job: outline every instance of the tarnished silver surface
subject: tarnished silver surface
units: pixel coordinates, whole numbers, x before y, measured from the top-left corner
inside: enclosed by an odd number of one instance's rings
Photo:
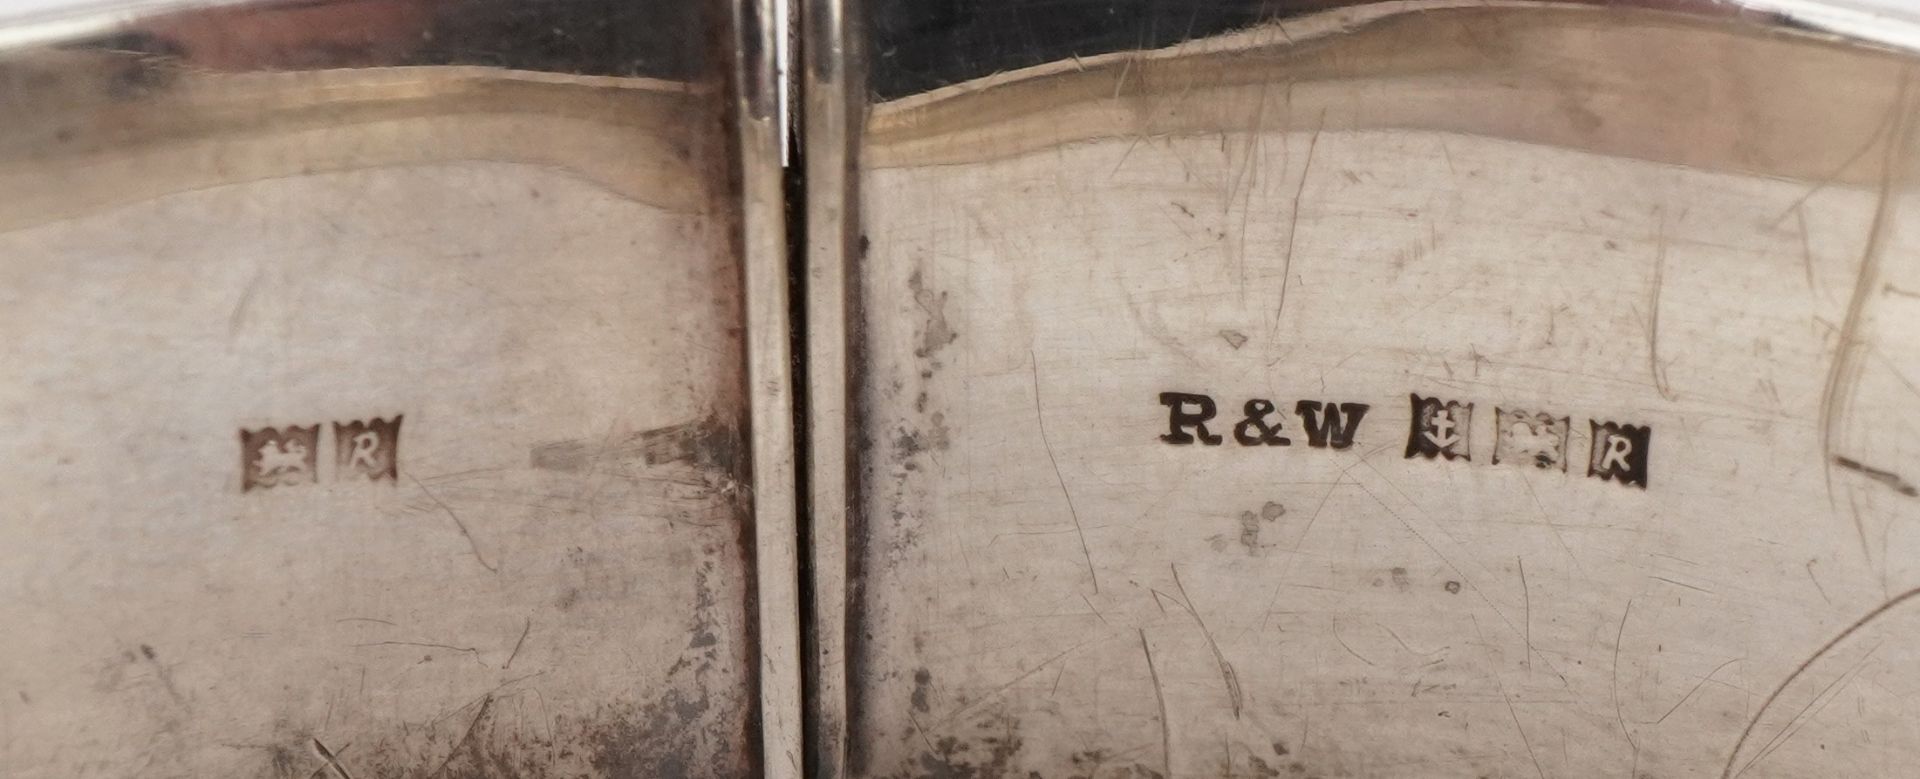
[[[330,0],[295,4],[129,4],[9,22],[0,33],[0,367],[0,489],[0,774],[11,776],[913,776],[950,777],[1903,775],[1919,743],[1914,666],[1916,325],[1912,18],[1827,3],[813,3],[802,17],[804,202],[782,192],[773,7]],[[804,205],[803,273],[789,279],[786,207]],[[793,484],[795,431],[806,432],[805,491]],[[809,315],[801,342],[786,327],[793,291]],[[794,344],[806,346],[804,395],[789,385]]]
[[[7,22],[0,70],[0,558],[0,774],[9,777],[610,777],[791,775],[798,717],[785,304],[759,293],[786,283],[778,145],[765,43],[779,32],[761,4],[324,0],[320,2],[117,5]]]
[[[811,289],[815,385],[844,380],[850,401],[813,416],[815,452],[847,451],[845,469],[814,468],[816,535],[841,534],[815,550],[818,644],[846,655],[842,671],[823,659],[814,744],[819,774],[864,777],[1677,776],[1902,776],[1920,751],[1920,566],[1920,458],[1920,299],[1910,18],[1847,27],[1826,3],[1419,3],[815,2],[809,67],[810,281],[846,279],[843,289]]]

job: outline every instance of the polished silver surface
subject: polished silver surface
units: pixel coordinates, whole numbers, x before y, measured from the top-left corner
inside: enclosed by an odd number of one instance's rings
[[[857,777],[1696,776],[1904,776],[1920,748],[1920,611],[1916,377],[1920,376],[1912,15],[1833,4],[1438,2],[1371,3],[813,2],[808,112],[810,281],[846,285],[810,291],[814,382],[846,380],[848,402],[815,413],[813,450],[849,452],[839,480],[816,460],[814,528],[843,529],[844,547],[816,546],[815,610],[845,669],[820,672],[819,774]]]
[[[0,24],[0,463],[0,774],[9,777],[271,777],[796,776],[798,694],[784,229],[769,43],[781,32],[765,4],[325,0],[97,5]]]

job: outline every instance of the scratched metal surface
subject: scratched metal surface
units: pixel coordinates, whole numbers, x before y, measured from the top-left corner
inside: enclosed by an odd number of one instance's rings
[[[1920,305],[1911,57],[1721,6],[1672,2],[1662,7],[1418,2],[1296,9],[1280,20],[1234,16],[1234,5],[880,3],[859,29],[873,78],[851,187],[860,210],[848,328],[854,358],[846,593],[846,775],[880,777],[1905,776],[1920,752],[1920,538],[1916,506]],[[1206,431],[1174,424],[1212,404]]]
[[[747,473],[738,202],[730,199],[722,28],[707,4],[380,2],[245,6],[110,19],[103,30],[0,52],[0,463],[0,775],[11,777],[621,777],[758,775],[761,755]]]

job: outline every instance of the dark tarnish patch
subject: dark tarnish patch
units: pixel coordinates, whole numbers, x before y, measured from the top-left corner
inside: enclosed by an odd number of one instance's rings
[[[969,735],[959,736],[948,733],[933,735],[916,728],[907,731],[915,744],[923,746],[912,753],[903,766],[886,775],[887,779],[1015,779],[1022,776],[1015,769],[1014,762],[1022,746],[1016,719],[998,708],[954,725],[965,729]],[[931,673],[922,668],[915,673],[916,686],[913,695],[914,708],[921,713],[926,712],[922,683],[931,684]]]
[[[1224,751],[1215,762],[1216,773],[1210,775],[1222,777],[1237,777],[1245,779],[1271,779],[1283,775],[1284,767],[1278,761],[1270,762],[1253,751],[1235,748],[1227,744],[1222,744]],[[1235,753],[1243,751],[1247,752],[1243,756]],[[1278,754],[1285,755],[1286,751],[1282,750]]]
[[[276,744],[269,748],[269,776],[279,779],[291,779],[306,777],[315,772],[307,765],[309,761],[305,756],[288,746],[281,744]]]
[[[1157,744],[1141,758],[1144,750],[1137,745],[1096,747],[1066,754],[1046,749],[1059,744],[1040,743],[1037,751],[1028,749],[1020,718],[1010,713],[1003,702],[964,718],[947,720],[918,718],[898,736],[911,747],[892,771],[863,774],[888,779],[1167,779]],[[1193,775],[1271,779],[1284,776],[1307,778],[1355,775],[1345,769],[1314,767],[1294,758],[1294,751],[1281,739],[1224,745],[1224,751],[1214,757],[1212,769],[1197,770]],[[933,706],[926,698],[933,682],[931,671],[917,668],[911,701],[914,712],[925,716]]]
[[[960,337],[948,321],[945,311],[947,292],[928,289],[922,270],[915,269],[908,280],[908,293],[922,316],[915,343],[914,360],[903,375],[887,381],[878,392],[889,401],[912,399],[912,412],[889,418],[872,415],[873,423],[862,436],[862,460],[875,470],[873,475],[886,474],[888,504],[894,506],[889,538],[877,543],[884,552],[883,566],[890,569],[910,559],[919,537],[920,512],[912,483],[916,476],[934,465],[933,455],[950,447],[952,436],[938,394],[933,387],[933,378],[943,365],[939,353]],[[882,441],[886,452],[875,452],[867,447]]]
[[[1264,760],[1257,756],[1249,756],[1249,763],[1251,776],[1261,779],[1267,779],[1280,776],[1281,772],[1279,767],[1271,765]]]
[[[1067,779],[1166,779],[1162,773],[1141,763],[1117,759],[1108,750],[1097,749],[1079,752],[1073,755],[1070,760],[1073,770]]]
[[[620,727],[604,728],[593,734],[589,741],[596,751],[589,762],[603,777],[660,777],[670,779],[711,775],[697,770],[710,768],[698,764],[698,745],[701,735],[695,726],[709,708],[709,697],[703,689],[698,698],[688,699],[676,688],[661,700],[652,703],[620,722]]]
[[[686,649],[658,685],[651,701],[608,703],[584,717],[557,716],[549,722],[528,722],[515,699],[533,689],[508,683],[434,723],[392,736],[365,752],[336,749],[338,762],[357,779],[652,779],[747,776],[756,772],[757,758],[745,714],[753,709],[749,693],[722,682],[749,677],[715,671],[724,659],[718,638],[715,595],[711,583],[720,568],[710,559],[698,568],[694,616]],[[270,757],[274,777],[327,777],[326,765],[305,754],[276,746]]]
[[[710,581],[717,568],[711,560],[704,562],[697,576],[695,619],[688,646],[689,656],[683,656],[670,674],[669,691],[622,722],[626,727],[602,729],[588,741],[596,749],[590,763],[603,777],[662,777],[676,779],[683,777],[729,775],[723,761],[712,755],[704,765],[699,759],[702,741],[722,750],[729,742],[744,750],[744,733],[728,733],[726,717],[706,718],[716,692],[711,685],[711,669],[719,660],[714,612],[715,603]],[[696,727],[703,721],[709,721],[704,732]],[[690,685],[683,682],[688,674],[693,678]],[[697,692],[691,697],[685,692],[688,688]],[[694,667],[687,673],[690,661]]]
[[[1252,510],[1241,512],[1238,519],[1239,527],[1238,543],[1247,551],[1248,556],[1259,556],[1264,550],[1260,537],[1265,525],[1273,523],[1286,514],[1286,508],[1277,502],[1267,501],[1257,512]],[[1229,543],[1225,534],[1213,536],[1209,539],[1215,552],[1225,551]]]
[[[916,356],[923,359],[931,359],[943,348],[957,340],[959,334],[950,326],[944,311],[947,293],[943,291],[936,293],[925,286],[921,270],[916,269],[909,278],[908,284],[915,303],[926,316],[926,324],[921,334],[920,344],[915,351]]]
[[[590,450],[584,442],[577,440],[569,440],[535,445],[530,452],[530,466],[535,469],[574,473],[586,470],[590,460]]]
[[[915,711],[924,714],[930,711],[929,697],[931,692],[931,674],[929,670],[923,668],[915,671],[914,675],[915,685],[911,699],[911,705]]]
[[[1285,507],[1273,501],[1267,501],[1257,515],[1251,511],[1243,512],[1241,521],[1242,527],[1240,543],[1247,548],[1250,555],[1256,553],[1259,548],[1259,539],[1262,523],[1272,523],[1286,513]]]
[[[960,725],[966,734],[926,734],[916,728],[907,732],[915,744],[920,746],[900,769],[885,775],[889,779],[1045,779],[1046,774],[1020,765],[1024,744],[1019,719],[997,708]],[[1167,779],[1159,769],[1104,749],[1093,749],[1072,754],[1062,779]],[[924,678],[930,685],[931,673],[921,670],[916,673],[915,708],[924,713],[918,703],[923,688],[918,685]]]
[[[671,462],[685,462],[704,468],[732,469],[744,461],[742,440],[738,432],[716,417],[710,416],[702,420],[644,431],[637,436],[645,460],[650,466]]]
[[[950,446],[950,431],[945,422],[944,414],[936,412],[928,417],[928,424],[924,429],[914,430],[901,429],[894,443],[898,454],[904,459],[929,451],[944,451]]]
[[[530,449],[530,466],[535,469],[575,473],[589,470],[596,460],[625,460],[638,458],[648,465],[683,463],[700,468],[730,472],[741,460],[743,445],[739,433],[715,415],[702,419],[613,437],[604,441],[568,440],[539,444]]]
[[[702,740],[724,749],[724,726],[701,725],[713,702],[706,689],[690,694],[676,687],[652,702],[641,706],[608,706],[584,718],[556,717],[551,724],[552,738],[544,727],[522,724],[498,698],[486,697],[461,730],[437,732],[425,749],[410,755],[402,748],[385,748],[360,761],[350,753],[338,755],[339,762],[358,778],[401,779],[556,779],[582,777],[687,779],[691,777],[730,776],[738,772],[701,757]],[[306,758],[297,771],[276,775],[307,777],[326,767]],[[437,755],[439,759],[420,759],[421,755]]]
[[[554,779],[582,777],[687,779],[748,774],[748,756],[732,754],[749,746],[726,718],[708,719],[719,693],[694,683],[690,692],[678,683],[647,705],[608,705],[587,718],[556,717],[548,728],[519,722],[505,704],[488,697],[460,731],[440,731],[430,736],[426,748],[413,751],[389,742],[371,756],[357,761],[350,752],[338,758],[355,776],[388,779]],[[288,771],[282,754],[275,752],[274,777],[308,777],[325,766],[303,757],[296,770]]]
[[[1259,516],[1251,511],[1243,511],[1240,517],[1241,530],[1239,539],[1239,543],[1246,548],[1250,556],[1257,553],[1259,546],[1259,538],[1261,530],[1261,521]]]
[[[931,749],[919,752],[912,766],[893,775],[894,779],[1009,779],[1018,775],[1012,764],[1022,745],[1010,719],[1004,734],[986,735],[970,741],[946,735],[934,741]]]

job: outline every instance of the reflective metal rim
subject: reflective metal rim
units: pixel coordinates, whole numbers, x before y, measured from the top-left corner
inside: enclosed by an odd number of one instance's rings
[[[789,288],[789,253],[782,151],[786,130],[779,108],[778,41],[785,33],[785,20],[775,12],[774,0],[735,0],[732,6],[734,38],[735,127],[740,169],[740,238],[743,259],[754,506],[755,572],[758,589],[763,776],[784,778],[802,776],[802,727],[797,504]]]
[[[847,757],[848,628],[850,516],[853,503],[851,426],[858,408],[851,397],[858,352],[849,324],[854,319],[849,291],[858,269],[860,230],[857,205],[857,151],[864,106],[864,64],[850,0],[814,0],[801,4],[798,48],[806,235],[803,258],[806,286],[808,397],[807,415],[808,445],[810,597],[806,604],[808,645],[807,775],[819,777],[843,776]]]

